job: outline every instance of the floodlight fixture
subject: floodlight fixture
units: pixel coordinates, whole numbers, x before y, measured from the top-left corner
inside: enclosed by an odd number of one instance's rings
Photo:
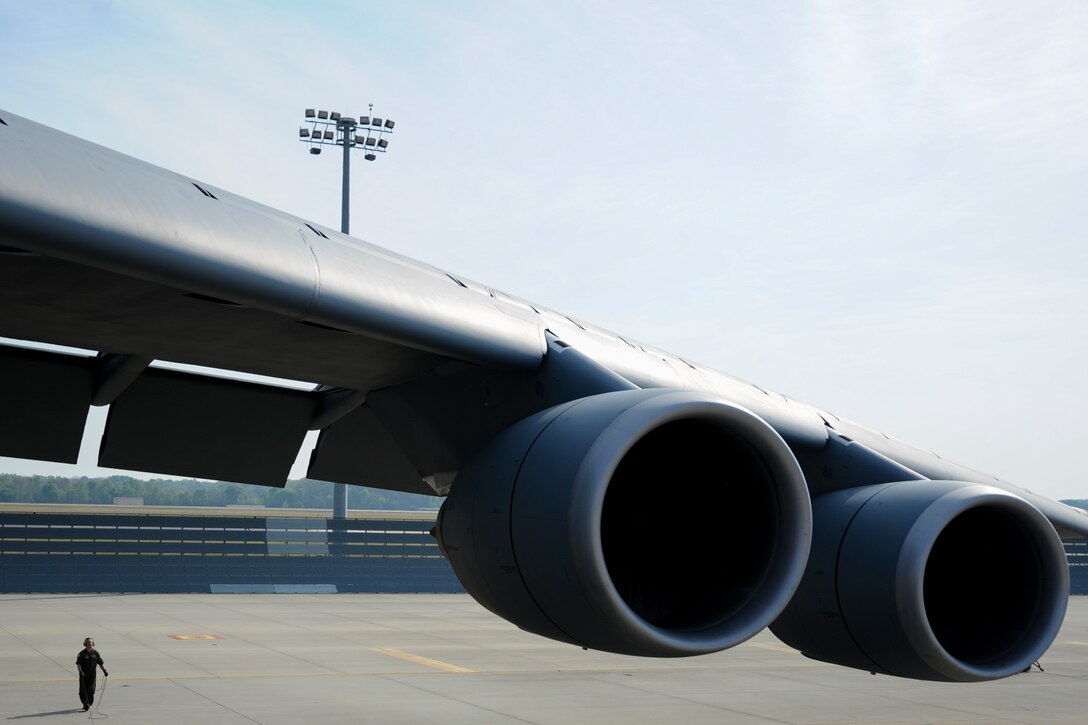
[[[321,151],[320,147],[316,146],[314,146],[309,149],[310,154],[314,155],[318,155],[322,152]]]
[[[369,161],[373,161],[376,159],[376,155],[372,153],[369,153],[365,154],[364,158]]]
[[[373,116],[372,112],[358,118],[346,115],[340,112],[309,108],[304,110],[305,122],[299,132],[299,139],[313,146],[324,145],[332,145],[344,148],[345,152],[357,147],[362,147],[371,152],[386,152],[389,144],[389,138],[395,124],[393,120]]]

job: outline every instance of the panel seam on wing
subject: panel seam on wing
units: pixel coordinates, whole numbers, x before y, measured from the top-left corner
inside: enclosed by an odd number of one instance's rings
[[[313,261],[314,269],[312,298],[307,308],[297,320],[306,320],[316,308],[320,296],[321,284],[321,273],[319,260],[316,252],[311,243],[310,243],[302,229],[297,230],[300,237],[308,250]]]

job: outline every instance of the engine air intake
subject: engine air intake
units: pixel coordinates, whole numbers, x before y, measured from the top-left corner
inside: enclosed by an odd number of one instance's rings
[[[805,480],[789,448],[769,425],[747,410],[720,400],[676,390],[630,390],[591,396],[538,413],[510,427],[461,471],[439,517],[438,538],[466,589],[491,610],[530,631],[591,648],[638,655],[671,656],[699,654],[737,645],[770,623],[788,601],[802,573],[810,538],[811,514]]]

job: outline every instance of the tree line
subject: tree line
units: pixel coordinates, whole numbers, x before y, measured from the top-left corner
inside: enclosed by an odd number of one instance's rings
[[[121,475],[95,478],[85,477],[27,476],[12,474],[0,474],[0,502],[29,503],[112,504],[116,497],[141,497],[146,505],[183,506],[217,506],[240,505],[264,506],[268,508],[299,508],[332,509],[333,483],[305,479],[289,481],[283,489],[247,484],[164,479],[143,480]],[[348,486],[348,508],[365,510],[435,510],[439,507],[440,498],[357,486]],[[1088,498],[1063,501],[1077,507],[1088,509]]]
[[[211,506],[250,505],[271,508],[304,508],[331,509],[333,505],[333,484],[321,481],[305,480],[292,480],[282,489],[249,484],[161,479],[142,480],[122,475],[95,478],[85,477],[27,476],[12,474],[0,474],[0,502],[29,503],[112,504],[116,497],[141,497],[146,505],[183,506]],[[348,508],[374,510],[431,510],[439,508],[440,498],[355,486],[348,486]]]

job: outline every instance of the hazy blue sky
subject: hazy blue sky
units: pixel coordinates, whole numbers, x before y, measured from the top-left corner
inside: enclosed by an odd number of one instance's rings
[[[370,165],[356,156],[352,230],[360,237],[756,382],[1054,497],[1088,497],[1084,476],[1088,334],[1088,5],[1083,2],[565,2],[38,2],[0,4],[0,107],[332,227],[339,224],[339,160],[333,153],[313,158],[297,140],[298,121],[307,105],[361,115],[369,104],[398,123],[388,154]],[[9,470],[72,470],[4,461]]]

